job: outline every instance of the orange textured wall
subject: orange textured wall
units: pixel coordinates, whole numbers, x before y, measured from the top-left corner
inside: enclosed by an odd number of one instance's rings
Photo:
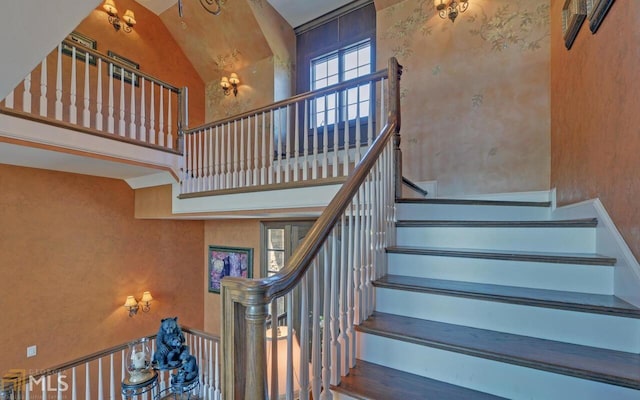
[[[550,151],[549,98],[549,0],[469,0],[469,8],[458,16],[454,23],[437,15],[432,0],[377,1],[377,68],[385,68],[389,57],[395,56],[404,67],[401,83],[403,174],[414,181],[438,180],[438,196],[542,190],[549,190]]]
[[[140,64],[141,70],[168,83],[178,87],[188,86],[189,90],[189,126],[193,127],[202,124],[204,120],[204,83],[171,34],[159,17],[138,3],[132,0],[117,0],[119,15],[123,15],[126,9],[134,10],[137,22],[132,33],[117,32],[108,22],[107,15],[100,6],[84,19],[75,30],[97,40],[97,50],[105,54],[110,50],[122,56],[130,59]]]
[[[591,33],[586,22],[582,27],[571,49],[565,49],[561,29],[563,0],[553,0],[551,11],[551,130],[552,134],[551,161],[551,186],[557,188],[557,200],[560,205],[599,197],[636,257],[640,257],[640,209],[636,206],[640,195],[640,182],[637,178],[639,169],[640,139],[638,128],[640,124],[639,101],[640,85],[637,69],[640,64],[640,53],[637,44],[640,39],[640,26],[636,16],[640,14],[640,1],[618,1],[614,3],[596,34]]]
[[[0,305],[3,321],[0,337],[0,375],[13,367],[27,370],[47,368],[138,337],[156,332],[161,318],[178,315],[180,323],[199,329],[203,327],[202,265],[203,221],[134,220],[134,192],[124,181],[4,165],[0,164]],[[155,299],[150,312],[130,318],[122,306],[127,295],[141,296],[144,290],[150,290]],[[38,356],[26,359],[26,346],[38,345]]]
[[[259,220],[240,220],[215,220],[205,222],[204,237],[205,242],[204,251],[205,258],[204,267],[204,290],[205,294],[204,307],[204,331],[217,335],[221,335],[221,295],[216,293],[208,293],[208,264],[206,258],[209,245],[213,245],[237,247],[246,247],[253,248],[253,277],[260,277],[261,266],[260,241],[260,224]]]

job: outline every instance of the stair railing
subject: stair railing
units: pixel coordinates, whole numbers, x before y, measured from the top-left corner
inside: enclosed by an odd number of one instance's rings
[[[125,364],[126,353],[129,343],[125,343],[48,369],[35,374],[27,375],[25,370],[11,370],[15,377],[14,382],[3,378],[3,383],[8,384],[7,400],[19,400],[74,399],[81,398],[87,400],[96,399],[100,400],[121,398],[121,383],[127,374]],[[199,367],[200,386],[197,395],[199,399],[210,400],[221,400],[220,380],[219,338],[198,330],[181,327],[191,354],[195,356]],[[168,389],[170,382],[170,371],[158,371],[158,390],[163,391]],[[151,342],[150,350],[155,351],[155,335],[146,336]],[[135,398],[148,399],[145,394]]]
[[[188,122],[187,88],[178,88],[140,71],[135,64],[115,55],[109,56],[66,39],[47,56],[0,104],[1,113],[55,125],[69,129],[137,144],[156,149],[177,152],[180,147],[178,141]]]
[[[386,114],[385,91],[386,71],[380,71],[310,92],[304,93],[270,105],[186,131],[185,135],[184,162],[181,190],[181,197],[186,198],[189,194],[274,185],[325,180],[345,179],[362,157],[375,138]]]
[[[225,399],[276,399],[286,392],[286,399],[331,399],[331,385],[337,385],[355,363],[356,348],[354,327],[370,315],[374,308],[374,294],[371,282],[386,272],[385,247],[395,243],[395,195],[401,191],[400,118],[399,82],[402,68],[393,57],[383,77],[388,77],[388,114],[380,133],[339,191],[313,226],[286,266],[273,277],[254,280],[228,277],[222,280],[223,392]],[[266,322],[269,314],[277,315],[282,301],[286,310],[288,331],[296,330],[295,335],[288,334],[286,338],[286,368],[281,372],[278,367],[278,340],[267,340]],[[270,329],[270,338],[278,338],[278,327],[273,324]],[[278,374],[285,374],[283,387],[279,387]],[[293,352],[299,342],[299,355]],[[270,358],[267,366],[267,352]]]

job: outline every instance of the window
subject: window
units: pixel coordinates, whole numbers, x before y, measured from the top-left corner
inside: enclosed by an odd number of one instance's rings
[[[311,90],[323,89],[328,86],[366,75],[372,72],[372,56],[370,39],[362,42],[311,60]],[[314,108],[315,121],[312,121],[312,127],[332,126],[337,122],[354,121],[358,116],[362,119],[368,118],[370,106],[370,84],[365,84],[340,93],[325,96],[315,99]]]

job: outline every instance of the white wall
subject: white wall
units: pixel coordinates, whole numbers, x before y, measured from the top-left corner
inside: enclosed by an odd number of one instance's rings
[[[101,1],[97,0],[56,0],[52,1],[38,0],[2,1],[2,10],[0,14],[0,99],[4,98],[40,61],[47,54],[81,22]]]

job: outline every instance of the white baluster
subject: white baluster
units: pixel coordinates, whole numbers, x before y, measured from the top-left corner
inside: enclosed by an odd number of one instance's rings
[[[228,188],[227,181],[227,170],[228,172],[226,161],[227,156],[226,145],[227,140],[226,139],[225,126],[223,123],[220,127],[220,136],[221,140],[220,153],[221,154],[220,161],[220,188],[224,189]]]
[[[358,164],[361,158],[361,128],[360,119],[358,114],[356,114],[355,138],[355,148],[354,161],[354,165]]]
[[[164,121],[164,111],[165,113],[164,104],[163,87],[159,84],[159,92],[160,96],[159,103],[159,110],[158,143],[161,146],[165,146],[165,142]]]
[[[339,348],[341,352],[336,366],[340,368],[341,376],[346,376],[348,372],[347,358],[350,350],[348,345],[347,332],[347,296],[348,298],[347,285],[349,264],[347,262],[347,244],[350,235],[346,230],[345,214],[343,213],[341,217],[340,226],[341,239],[340,242],[340,258],[339,271],[340,275],[339,282],[338,308],[339,318],[339,336],[338,338]]]
[[[72,47],[71,68],[70,91],[69,119],[72,124],[77,124],[77,109],[76,105],[77,93],[77,76],[76,67],[77,63],[76,56],[76,46]]]
[[[387,123],[387,119],[388,117],[386,111],[386,106],[384,100],[385,102],[386,95],[385,90],[386,88],[385,81],[384,77],[381,81],[381,93],[380,97],[381,121],[381,126],[383,126]]]
[[[39,115],[44,117],[48,116],[47,87],[47,59],[46,57],[42,60],[41,65],[40,88],[40,102]]]
[[[137,78],[135,72],[131,72],[130,98],[130,113],[129,136],[130,138],[135,140],[137,137],[136,112],[135,90],[134,81],[135,83]]]
[[[361,189],[360,187],[355,196],[355,215],[354,226],[355,230],[354,237],[354,245],[353,249],[354,253],[353,264],[354,293],[353,314],[353,322],[355,325],[359,325],[361,321],[360,314],[361,290],[360,279],[361,255],[361,240],[360,236],[361,228],[360,222],[361,218],[361,210],[360,205]]]
[[[330,334],[331,326],[330,322],[331,318],[331,280],[332,275],[331,271],[330,244],[331,238],[328,239],[323,246],[324,276],[323,286],[324,290],[323,299],[323,326],[322,349],[322,377],[323,389],[320,400],[329,400],[333,398],[330,390],[331,378],[331,342],[330,344],[331,336]]]
[[[89,362],[85,362],[85,400],[90,400],[91,396],[90,383],[90,367]]]
[[[167,120],[167,147],[171,149],[174,148],[174,143],[172,131],[173,131],[172,118],[172,110],[171,103],[172,93],[171,91],[168,87],[167,90],[168,106],[167,111],[168,115]]]
[[[214,159],[213,136],[214,136],[213,132],[213,128],[210,127],[208,131],[209,144],[208,149],[209,149],[208,164],[207,172],[208,174],[208,183],[207,187],[209,191],[214,189],[214,171],[213,167],[214,163]]]
[[[266,113],[262,111],[262,139],[261,143],[262,153],[262,167],[260,173],[260,184],[263,185],[266,183],[267,162],[266,151],[267,142],[266,139]]]
[[[308,296],[308,281],[310,274],[307,272],[301,281],[300,298],[300,344],[301,348],[300,355],[300,370],[299,374],[300,380],[300,400],[309,400],[309,334],[309,321]]]
[[[219,141],[220,137],[219,130],[219,126],[215,126],[215,140],[214,157],[215,161],[214,184],[214,189],[220,189],[221,185],[220,180],[221,168],[220,159],[221,161],[222,151],[220,150]]]
[[[115,126],[114,111],[114,79],[113,75],[114,71],[114,65],[109,63],[109,70],[108,93],[108,108],[107,127],[107,131],[112,134],[115,133],[115,129],[114,124]]]
[[[244,119],[240,119],[239,124],[240,122],[240,142],[239,146],[240,154],[239,179],[238,185],[241,187],[245,187],[245,171],[246,173],[245,166],[245,150],[246,150],[244,142]]]
[[[9,109],[13,109],[14,107],[14,91],[12,91],[5,97],[4,101],[5,103],[5,107]]]
[[[125,71],[123,67],[121,67],[120,76],[120,90],[119,113],[119,132],[118,132],[121,137],[126,137],[125,111],[125,88],[124,83]]]
[[[350,136],[349,121],[347,117],[344,122],[344,147],[343,170],[343,176],[348,176],[349,172],[349,164],[350,156],[349,158],[350,150]]]
[[[366,210],[365,215],[366,219],[365,232],[366,232],[365,239],[365,266],[364,273],[365,293],[366,293],[363,319],[368,318],[371,307],[373,288],[371,284],[373,260],[372,257],[372,250],[373,246],[372,241],[372,217],[373,219],[372,210],[373,205],[372,202],[372,191],[373,183],[371,180],[371,172],[365,182],[365,204]]]
[[[371,95],[375,89],[372,82],[370,81],[368,91],[369,89],[369,111],[367,121],[367,126],[368,132],[367,139],[368,137],[367,144],[369,146],[371,146],[373,139],[373,125],[374,105],[371,99]],[[358,100],[358,115],[360,112],[359,98]],[[358,97],[360,92],[358,88]]]
[[[25,400],[30,400],[31,396],[31,389],[29,384],[25,382],[25,389],[24,387],[25,393]],[[12,399],[14,400],[18,400],[19,398],[17,399]]]
[[[89,108],[90,104],[90,82],[89,59],[89,53],[85,51],[85,60],[84,83],[84,93],[83,100],[84,98],[83,111],[83,127],[90,127],[90,112]]]
[[[145,77],[140,77],[141,85],[140,83],[141,101],[140,110],[139,139],[140,141],[145,142],[147,141],[146,122],[146,97],[145,84],[146,80]]]
[[[31,113],[31,103],[32,99],[31,90],[31,73],[29,73],[24,79],[23,84],[24,88],[23,95],[23,111],[27,113]]]
[[[308,162],[309,150],[309,142],[308,138],[309,128],[309,101],[304,99],[304,105],[303,138],[303,153],[302,176],[302,180],[305,181],[308,179],[308,174],[309,166]]]
[[[275,143],[274,128],[274,111],[270,109],[269,144],[268,165],[268,178],[267,183],[272,185],[273,181],[273,157],[275,153],[274,147]]]
[[[62,86],[63,82],[62,81],[62,56],[61,58],[62,51],[62,47],[61,43],[58,47],[57,61],[56,78],[56,91],[55,114],[55,118],[58,120],[62,120],[63,107],[62,102],[62,95],[63,91]]]
[[[215,361],[214,365],[215,369],[215,391],[214,396],[216,400],[222,399],[221,398],[220,376],[219,365],[219,344],[216,340],[215,345]]]
[[[259,172],[259,134],[258,123],[259,119],[257,113],[254,117],[254,149],[253,178],[252,182],[254,186],[259,184],[258,176]]]
[[[286,342],[287,347],[286,374],[286,400],[293,400],[294,391],[293,358],[293,337],[294,333],[293,324],[293,297],[290,291],[286,296],[286,316],[288,331]]]
[[[329,130],[328,121],[328,109],[327,111],[328,103],[328,96],[325,96],[324,99],[325,104],[324,113],[324,120],[325,122],[322,128],[323,134],[323,143],[322,166],[322,178],[327,178],[328,174],[328,128]]]
[[[226,168],[226,172],[225,187],[228,188],[232,187],[233,181],[232,162],[233,164],[232,155],[232,136],[231,123],[229,122],[226,127],[226,141],[227,145],[226,158],[227,163]]]
[[[339,300],[340,292],[339,288],[338,261],[338,255],[337,236],[339,233],[336,225],[331,236],[331,279],[330,300],[331,304],[330,309],[330,323],[331,347],[331,374],[330,379],[332,385],[338,385],[342,376],[341,363],[340,361],[342,357],[341,348],[338,338],[339,332]]]
[[[354,310],[353,306],[354,302],[354,238],[355,227],[354,216],[354,205],[352,201],[349,207],[348,240],[348,249],[347,253],[348,259],[346,268],[347,272],[347,282],[346,286],[347,292],[346,297],[347,319],[346,326],[347,343],[345,346],[345,354],[347,358],[347,364],[348,368],[353,368],[355,365],[355,342],[354,319]]]
[[[109,382],[109,386],[110,400],[115,400],[116,398],[115,385],[115,377],[114,366],[115,368],[114,359],[114,353],[110,354],[110,361]]]
[[[191,154],[191,150],[190,146],[191,140],[191,135],[185,135],[185,139],[184,158],[183,160],[184,166],[183,186],[182,192],[184,193],[191,192],[191,172],[189,171]]]
[[[312,180],[317,180],[318,156],[318,127],[317,114],[314,114],[313,122],[314,120],[314,125],[312,129],[313,133],[313,147],[312,168],[311,166],[312,172]]]
[[[320,283],[318,257],[316,257],[313,262],[312,268],[313,270],[313,312],[311,332],[312,334],[312,352],[311,356],[312,372],[311,386],[312,392],[312,397],[315,399],[320,399],[320,393],[322,385],[321,374],[320,332],[320,295],[319,291]]]
[[[293,170],[293,181],[295,182],[299,181],[299,170],[300,166],[299,162],[299,158],[300,140],[299,135],[300,131],[299,130],[299,102],[295,102],[295,107],[294,130],[294,146],[293,157],[294,161]]]
[[[276,145],[277,163],[275,171],[276,177],[276,183],[281,183],[282,181],[282,152],[283,125],[281,115],[282,117],[282,109],[278,109],[276,119],[277,117],[278,126],[273,128],[276,132],[274,140],[276,140]]]
[[[62,400],[63,398],[63,394],[68,388],[63,387],[62,382],[63,384],[65,376],[61,373],[63,372],[58,372],[57,375],[57,380],[56,384],[57,392],[57,400]]]
[[[239,178],[238,174],[239,166],[239,151],[238,147],[239,143],[238,136],[238,122],[234,120],[233,125],[233,168],[232,183],[232,187],[237,188],[239,184]]]
[[[339,123],[338,106],[334,110],[334,118],[333,147],[332,174],[333,178],[338,176],[339,159],[338,155],[339,153]],[[347,149],[348,151],[347,147],[344,147],[346,153]]]
[[[289,182],[290,180],[291,156],[292,156],[291,147],[291,139],[290,137],[291,133],[290,129],[291,123],[290,125],[291,119],[291,109],[290,105],[286,105],[286,111],[284,127],[285,131],[285,158],[286,162],[284,168],[285,168],[284,172],[285,182]]]
[[[252,172],[253,170],[251,164],[253,151],[252,150],[252,139],[251,120],[250,115],[247,119],[247,140],[246,163],[245,186],[251,186],[253,182],[252,179]]]
[[[51,379],[47,376],[43,376],[42,379],[43,379],[42,383],[41,398],[42,400],[46,400],[47,398],[48,381]]]
[[[104,400],[104,391],[102,363],[102,358],[99,358],[98,361],[98,400]]]
[[[96,121],[95,125],[97,130],[102,131],[103,127],[102,100],[102,62],[101,58],[96,58],[97,64],[97,74],[96,97]]]
[[[76,367],[73,367],[72,370],[72,400],[77,400],[77,382],[76,371]]]
[[[151,144],[156,144],[155,118],[155,86],[153,81],[151,81],[150,92],[150,121],[149,140]]]

